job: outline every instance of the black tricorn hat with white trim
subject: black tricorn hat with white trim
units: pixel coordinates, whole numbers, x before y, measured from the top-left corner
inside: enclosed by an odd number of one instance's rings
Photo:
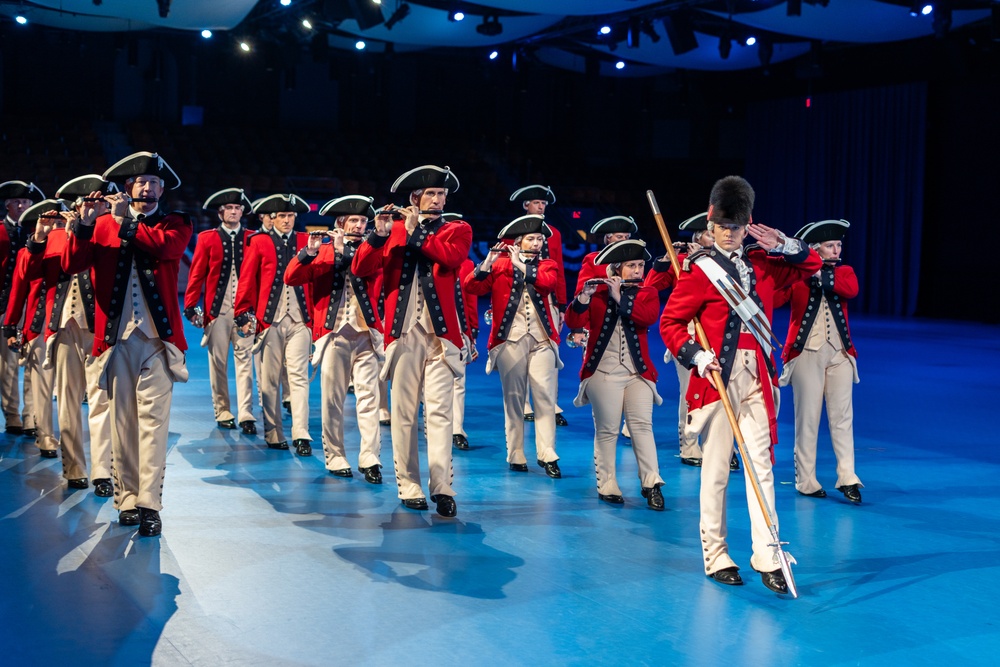
[[[156,153],[141,151],[121,159],[104,172],[102,176],[105,180],[110,180],[123,183],[127,180],[143,175],[150,175],[160,177],[164,182],[164,189],[173,190],[180,186],[181,182],[177,175],[161,156]]]
[[[319,210],[319,215],[337,217],[342,216],[361,215],[370,219],[375,217],[375,212],[372,206],[373,198],[360,195],[349,195],[327,201]]]
[[[679,229],[683,231],[688,231],[694,233],[703,231],[707,229],[708,217],[707,212],[703,212],[689,218],[679,224]]]
[[[646,249],[646,243],[638,239],[627,239],[610,244],[598,253],[594,261],[595,265],[600,264],[610,264],[621,263],[636,260],[641,260],[648,261],[652,258],[650,254]]]
[[[244,190],[240,188],[227,188],[214,193],[207,198],[203,205],[203,209],[208,210],[216,210],[220,207],[230,204],[241,204],[244,208],[244,212],[249,212],[253,205],[246,195]]]
[[[42,214],[52,210],[60,211],[64,211],[68,209],[66,200],[61,199],[45,199],[34,204],[23,212],[19,220],[19,224],[23,227],[35,224]]]
[[[849,222],[845,220],[833,220],[831,219],[810,223],[801,228],[794,236],[807,243],[819,243],[832,240],[841,240],[850,226]]]
[[[99,191],[102,194],[106,195],[118,192],[118,188],[115,183],[104,179],[99,174],[89,174],[77,177],[63,184],[56,192],[55,197],[58,198],[72,200],[89,195],[90,193]]]
[[[303,199],[297,195],[293,194],[274,194],[257,200],[253,207],[253,213],[257,214],[286,212],[307,213],[310,211],[309,204]]]
[[[629,216],[623,216],[619,215],[605,218],[599,221],[591,228],[590,233],[596,235],[601,235],[613,233],[636,233],[638,228],[633,218]]]
[[[453,221],[463,220],[463,214],[459,213],[448,212],[441,214],[441,219],[446,222],[455,222]]]
[[[431,188],[447,188],[451,194],[458,191],[460,183],[458,179],[448,166],[442,168],[434,165],[424,165],[405,172],[395,181],[390,189],[393,194],[398,191],[409,192],[420,189]]]
[[[15,180],[0,183],[0,201],[11,199],[29,199],[36,203],[45,199],[44,195],[40,189],[32,183]]]
[[[520,188],[511,195],[510,201],[524,201],[543,200],[550,204],[556,203],[556,197],[550,187],[537,184]]]
[[[528,234],[540,233],[546,238],[551,236],[552,232],[548,225],[544,222],[543,216],[532,214],[519,217],[512,221],[502,228],[498,234],[497,238],[502,239],[513,239]]]

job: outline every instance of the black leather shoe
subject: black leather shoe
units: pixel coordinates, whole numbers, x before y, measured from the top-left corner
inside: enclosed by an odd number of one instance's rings
[[[93,479],[94,489],[94,494],[99,497],[109,497],[113,496],[113,486],[111,480],[107,478]]]
[[[557,460],[546,462],[539,460],[537,462],[539,466],[543,468],[549,477],[555,479],[561,478],[561,472]]]
[[[297,456],[302,457],[312,456],[312,450],[310,441],[305,439],[297,439],[293,441]]]
[[[123,510],[119,512],[119,524],[122,526],[134,526],[139,524],[140,514],[138,509],[132,509],[130,510]]]
[[[526,463],[510,463],[508,468],[512,471],[517,472],[528,472],[528,467]]]
[[[5,432],[9,434],[19,435],[23,433],[23,428],[20,426],[6,426]]]
[[[162,530],[162,523],[159,515],[157,511],[139,507],[139,527],[138,532],[140,536],[147,537],[160,535]]]
[[[817,498],[824,498],[828,496],[823,488],[811,493],[805,493],[799,492],[802,496]]]
[[[282,401],[282,405],[286,412],[290,413],[291,415],[291,404],[290,400]]]
[[[432,497],[432,501],[436,502],[436,511],[440,516],[449,518],[457,516],[457,507],[453,497],[446,495],[437,495]]]
[[[568,422],[562,413],[556,413],[555,418],[555,422],[557,426],[561,426],[563,427],[568,426]]]
[[[737,456],[734,452],[731,457],[730,464],[730,471],[740,471],[740,463]]]
[[[621,495],[613,494],[599,494],[599,499],[607,503],[619,505],[624,504],[624,499]]]
[[[245,435],[257,435],[258,431],[255,422],[251,420],[240,422],[241,431]]]
[[[365,481],[371,484],[383,484],[383,479],[380,471],[381,465],[374,465],[369,467],[359,467],[359,472],[363,473]]]
[[[348,386],[347,393],[350,394],[354,394],[355,392],[355,388],[353,384],[351,384]]]
[[[718,582],[726,585],[735,586],[743,585],[744,582],[738,572],[738,568],[734,567],[731,567],[716,571],[708,575],[709,577]]]
[[[353,476],[352,470],[349,468],[345,468],[343,469],[331,470],[330,472],[332,475],[344,478],[352,478]]]
[[[406,499],[402,499],[402,503],[406,508],[414,510],[427,510],[428,506],[426,498],[420,497],[418,498]]]
[[[524,421],[527,422],[534,422],[534,414],[532,413],[525,413],[524,416]]]
[[[58,450],[54,449],[39,449],[40,457],[53,459],[58,457]]]
[[[391,419],[384,419],[379,421],[380,426],[390,426],[391,424]]]
[[[220,429],[236,429],[236,424],[234,419],[223,420],[217,421],[217,424]]]
[[[460,434],[453,434],[453,446],[458,449],[462,450],[466,450],[470,449],[468,438],[464,435]]]
[[[658,511],[663,511],[665,507],[664,499],[658,485],[653,487],[643,487],[641,491],[642,497],[647,499],[647,505],[652,509]]]
[[[68,487],[74,489],[85,489],[89,487],[89,480],[86,478],[78,478],[76,479],[69,479],[67,482]]]
[[[788,588],[781,569],[770,572],[761,572],[761,579],[763,584],[772,591],[779,594],[788,594]]]
[[[283,441],[276,443],[267,443],[267,447],[270,449],[281,450],[288,450],[289,448],[287,441]]]
[[[855,504],[859,504],[862,502],[862,498],[858,484],[852,484],[850,485],[846,485],[838,488],[844,495],[847,500]]]
[[[32,438],[37,437],[37,428],[26,428],[22,430],[22,435],[26,437],[30,437]]]
[[[691,457],[681,457],[680,460],[682,464],[694,467],[702,467],[703,458]]]

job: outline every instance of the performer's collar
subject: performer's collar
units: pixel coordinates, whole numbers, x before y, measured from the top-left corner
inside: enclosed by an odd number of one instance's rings
[[[153,216],[157,212],[158,208],[158,202],[153,208],[153,209],[147,212],[135,210],[131,205],[128,210],[129,216],[130,217],[137,220],[139,219],[138,215],[143,215],[145,219]]]
[[[732,251],[728,251],[724,249],[716,242],[714,245],[716,251],[722,254],[727,258],[732,259],[732,255],[735,253],[738,258],[742,259],[744,253],[744,249],[742,245]]]

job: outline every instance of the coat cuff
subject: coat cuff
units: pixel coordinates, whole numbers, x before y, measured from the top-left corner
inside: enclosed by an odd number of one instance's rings
[[[694,360],[694,356],[703,349],[700,345],[690,338],[680,348],[675,356],[676,360],[683,365],[683,367],[691,369],[696,367]]]
[[[297,258],[301,264],[305,265],[310,263],[319,255],[310,255],[307,251],[305,247],[298,252]]]
[[[46,249],[47,245],[47,240],[40,243],[34,241],[33,234],[28,239],[26,243],[26,248],[30,254],[43,254]]]
[[[372,233],[368,235],[366,242],[373,247],[377,248],[381,248],[388,242],[389,236],[381,236],[376,233]]]
[[[80,241],[88,241],[92,239],[94,232],[95,225],[87,225],[82,223],[77,225],[76,224],[75,235]]]

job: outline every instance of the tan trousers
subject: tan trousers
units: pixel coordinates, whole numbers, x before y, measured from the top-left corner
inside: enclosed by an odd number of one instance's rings
[[[678,427],[678,439],[681,458],[702,458],[702,448],[698,441],[698,433],[691,430],[687,423],[688,414],[686,395],[691,374],[691,370],[685,368],[674,359],[674,365],[677,372],[679,384]]]
[[[549,340],[539,342],[527,334],[516,341],[504,343],[495,360],[495,365],[499,372],[503,390],[507,452],[507,463],[522,464],[527,463],[524,452],[524,426],[523,413],[524,399],[529,388],[533,391],[536,410],[534,423],[536,460],[546,462],[558,460],[555,448],[555,421],[554,396],[552,392],[552,377],[557,374],[555,353]]]
[[[391,381],[391,428],[394,463],[399,499],[411,499],[424,497],[421,484],[418,442],[418,415],[420,403],[423,398],[430,494],[432,499],[438,495],[456,496],[451,484],[454,474],[452,464],[452,410],[455,370],[461,363],[459,350],[434,334],[425,332],[418,324],[393,343],[394,350],[387,350],[386,368],[383,374]]]
[[[816,458],[818,433],[823,403],[825,398],[831,439],[837,462],[837,475],[836,488],[861,483],[854,470],[853,395],[854,368],[845,352],[825,343],[818,351],[804,351],[795,359],[791,374],[791,384],[793,388],[795,420],[795,442],[794,453],[796,488],[799,492],[807,494],[818,491],[821,487],[816,476]]]
[[[389,403],[389,382],[386,380],[380,380],[378,385],[379,399],[379,421],[391,420],[391,415]]]
[[[35,423],[32,403],[31,380],[30,373],[25,373],[23,380],[23,410],[18,414],[19,407],[21,403],[22,394],[18,390],[19,353],[9,349],[5,337],[0,336],[0,400],[2,400],[6,426],[11,427],[35,428]]]
[[[463,363],[459,376],[454,379],[453,412],[453,434],[467,436],[464,426],[466,388],[466,368]]]
[[[292,440],[311,440],[308,429],[309,411],[309,359],[311,344],[311,332],[306,324],[293,322],[290,317],[286,316],[267,330],[262,350],[263,354],[259,385],[263,400],[263,414],[265,441],[271,444],[286,441],[282,420],[282,405],[279,391],[282,373],[287,371],[289,386],[288,399],[291,403],[292,421]]]
[[[76,321],[72,320],[49,339],[48,345],[53,347],[54,373],[64,477],[68,479],[87,478],[87,473],[82,416],[83,398],[87,398],[90,441],[91,479],[111,479],[112,449],[110,427],[110,407],[106,392],[98,387],[99,379],[94,371],[99,366],[86,363],[93,344],[93,333],[79,327]]]
[[[559,373],[557,368],[552,375],[550,380],[551,384],[550,389],[552,400],[556,414],[560,414],[564,411],[558,404],[558,381]],[[558,324],[561,316],[553,298],[550,296],[547,302],[553,322]],[[529,386],[524,398],[523,414],[532,414],[533,412],[531,401],[532,390]]]
[[[341,332],[329,334],[332,338],[322,357],[320,373],[321,378],[323,446],[326,469],[339,470],[350,468],[345,452],[344,435],[344,411],[348,384],[353,375],[356,404],[356,418],[361,438],[358,467],[365,468],[380,464],[380,452],[381,444],[378,414],[378,387],[380,364],[368,332],[358,332],[351,328],[343,328]]]
[[[119,510],[129,510],[139,507],[158,511],[162,509],[162,498],[173,383],[163,342],[156,338],[149,339],[136,329],[127,339],[118,341],[106,354],[110,355],[105,370],[109,389],[112,451],[112,474],[114,485],[114,506]]]
[[[46,342],[41,334],[26,345],[26,362],[24,368],[25,384],[31,396],[34,415],[34,425],[37,430],[36,444],[40,450],[57,450],[59,446],[59,440],[54,436],[53,413],[53,399],[54,373],[52,368],[43,368],[46,351]]]
[[[257,352],[252,354],[253,368],[256,377],[257,393],[257,405],[263,409],[263,395],[260,386],[260,380],[262,368],[263,350],[259,348]],[[281,401],[287,400],[290,393],[287,370],[283,368],[280,383]],[[252,341],[253,337],[248,337]]]
[[[734,435],[721,402],[717,401],[691,412],[693,430],[702,434],[703,464],[701,471],[700,512],[700,527],[705,569],[706,574],[737,565],[728,555],[726,519],[726,492],[730,476],[729,464],[733,449]],[[777,518],[774,502],[774,482],[770,453],[770,435],[767,413],[762,393],[761,382],[756,376],[756,362],[754,354],[739,350],[727,389],[750,457],[758,475],[763,495]],[[768,546],[771,537],[748,475],[744,470],[746,495],[751,525],[753,555],[750,562],[754,570],[765,572],[777,570],[779,566],[773,560],[773,549]],[[773,390],[770,381],[764,377],[765,390]],[[773,391],[777,410],[778,393]]]
[[[630,372],[622,365],[612,373],[597,372],[587,381],[586,394],[592,406],[595,431],[594,446],[598,493],[606,495],[622,495],[616,476],[617,441],[623,413],[631,436],[633,452],[636,458],[641,487],[648,488],[664,483],[658,471],[658,461],[652,429],[653,389],[639,376]]]
[[[253,388],[252,349],[253,341],[252,337],[240,337],[231,312],[221,315],[209,323],[207,334],[207,346],[209,365],[209,376],[216,422],[237,418],[231,413],[228,364],[230,347],[232,347],[235,370],[238,411],[238,422],[253,421],[252,402]]]

